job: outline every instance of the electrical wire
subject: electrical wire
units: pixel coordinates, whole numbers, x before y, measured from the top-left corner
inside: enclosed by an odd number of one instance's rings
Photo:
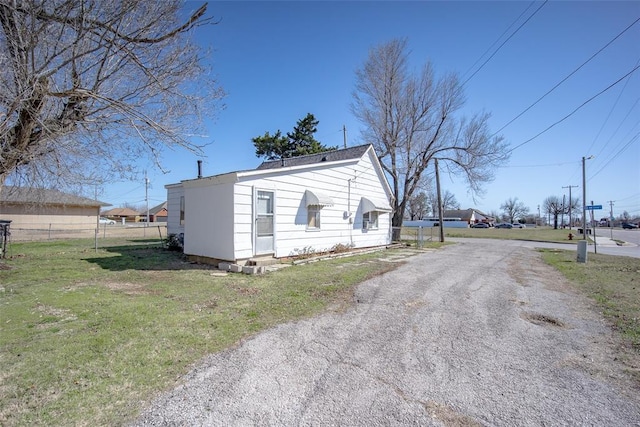
[[[596,155],[596,157],[600,155],[608,145],[620,129],[626,120],[630,115],[631,113],[638,104],[640,102],[640,98],[638,98],[634,104],[631,107],[614,132],[604,145]],[[640,122],[636,122],[636,123],[632,128],[632,129],[640,123]],[[586,151],[590,153],[590,150]]]
[[[502,38],[525,14],[535,3],[535,0],[533,0],[527,7],[503,32],[478,58],[465,72],[462,77],[463,78],[470,72],[495,45],[499,42]]]
[[[610,163],[635,142],[639,139],[640,135],[640,131],[629,141],[614,155],[596,172],[590,175],[589,181],[595,177],[601,172],[603,171],[606,166]]]
[[[609,90],[619,83],[638,69],[640,65],[636,65],[633,69],[613,83],[587,100],[577,107],[571,112],[565,116],[531,138],[519,144],[507,151],[508,154],[519,148],[532,141],[548,131],[574,114],[586,105],[592,101],[596,98]]]
[[[624,85],[621,89],[619,94],[611,108],[598,132],[594,138],[594,139],[589,147],[586,152],[591,152],[591,150],[598,139],[605,126],[608,122],[611,116],[627,87],[627,86],[631,80],[631,75],[626,81]],[[600,152],[604,149],[610,140],[612,139],[613,135],[611,136],[607,142]],[[640,99],[639,97],[634,106],[630,109],[633,109]],[[635,65],[640,64],[640,58],[639,58]],[[619,130],[619,126],[614,133],[615,134]]]
[[[537,104],[543,99],[557,88],[593,59],[627,31],[634,25],[640,21],[640,17],[633,22],[633,23],[628,26],[621,32],[585,61],[543,95],[539,98],[537,100],[495,132],[491,137],[496,135],[503,130],[512,123],[523,115]]]
[[[482,63],[478,69],[461,84],[460,88],[464,87],[468,81],[472,79],[498,52],[518,31],[522,28],[547,4],[548,0],[544,0],[544,2],[523,22],[499,47]]]

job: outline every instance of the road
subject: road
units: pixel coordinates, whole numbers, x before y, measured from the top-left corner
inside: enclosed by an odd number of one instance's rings
[[[134,425],[147,426],[241,425],[292,426],[331,425],[368,426],[397,425],[446,426],[548,426],[567,425],[618,426],[637,425],[640,421],[640,397],[616,356],[611,330],[587,300],[574,294],[561,275],[541,261],[540,254],[518,241],[467,239],[457,244],[412,257],[396,270],[365,282],[357,288],[354,306],[345,312],[330,312],[311,319],[281,325],[239,343],[236,347],[208,357],[182,379],[180,385],[154,400]]]
[[[631,230],[619,229],[600,228],[596,228],[596,236],[601,237],[611,238],[633,244],[637,246],[640,245],[640,230],[636,229]]]
[[[640,258],[640,230],[628,230],[618,229],[596,228],[596,240],[598,253],[603,253],[612,255],[625,256]],[[623,245],[618,245],[615,241],[624,242],[626,243]],[[595,249],[591,245],[588,250],[591,252]],[[614,240],[610,240],[612,235]]]

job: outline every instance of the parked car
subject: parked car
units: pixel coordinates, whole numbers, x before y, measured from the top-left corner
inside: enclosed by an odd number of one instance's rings
[[[512,226],[514,228],[519,228],[521,229],[526,227],[522,224],[518,223],[513,223]]]
[[[476,223],[471,226],[471,228],[490,228],[488,224],[486,223]]]
[[[100,217],[99,220],[99,224],[114,225],[117,223],[115,221],[104,217]]]
[[[638,227],[638,225],[637,224],[629,223],[623,223],[622,226],[623,229],[637,229]]]
[[[495,227],[496,229],[500,228],[511,229],[513,228],[513,225],[509,223],[498,223],[500,224],[496,224]]]

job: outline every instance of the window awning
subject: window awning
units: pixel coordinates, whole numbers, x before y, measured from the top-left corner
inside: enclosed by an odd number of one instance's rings
[[[327,195],[314,190],[306,190],[305,193],[306,205],[307,207],[312,205],[317,206],[333,206],[334,202],[331,197]]]
[[[374,211],[385,212],[392,212],[391,206],[387,200],[381,200],[368,197],[362,197],[361,204],[362,202],[362,212],[365,213]]]

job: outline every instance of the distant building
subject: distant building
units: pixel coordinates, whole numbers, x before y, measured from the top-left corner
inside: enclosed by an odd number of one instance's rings
[[[0,220],[12,220],[11,229],[38,229],[45,230],[51,228],[79,229],[96,227],[101,207],[110,206],[110,204],[96,200],[66,193],[52,189],[46,189],[8,186],[4,186],[0,191]]]
[[[168,213],[167,208],[167,203],[166,201],[154,207],[149,209],[149,222],[160,222],[167,223],[167,217]],[[146,212],[143,212],[143,214],[146,218]]]
[[[141,213],[129,208],[115,208],[102,212],[102,216],[115,220],[117,223],[121,223],[123,219],[127,222],[138,222],[142,217]]]

